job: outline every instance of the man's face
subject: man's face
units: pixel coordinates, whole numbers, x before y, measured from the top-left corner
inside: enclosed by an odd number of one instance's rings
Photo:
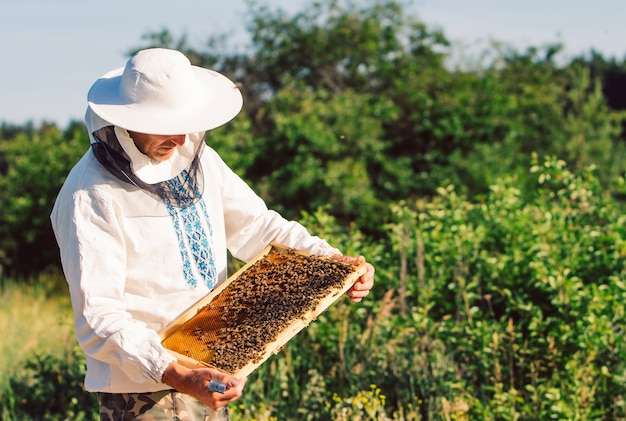
[[[182,146],[185,142],[186,135],[157,135],[134,132],[129,131],[129,134],[140,151],[151,158],[158,161],[163,161],[169,159],[177,146]]]

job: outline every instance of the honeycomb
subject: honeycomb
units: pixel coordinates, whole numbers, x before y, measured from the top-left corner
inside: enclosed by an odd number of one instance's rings
[[[309,255],[274,244],[227,281],[225,287],[211,297],[208,303],[198,306],[196,312],[174,328],[169,329],[162,342],[165,347],[186,361],[194,361],[201,365],[211,367],[233,375],[246,376],[314,319],[351,286],[364,269],[333,260]]]

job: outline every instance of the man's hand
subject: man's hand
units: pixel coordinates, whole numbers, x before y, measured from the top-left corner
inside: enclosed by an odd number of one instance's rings
[[[184,366],[177,362],[172,362],[165,371],[162,378],[162,381],[180,392],[194,397],[217,412],[225,406],[241,397],[247,378],[239,379],[214,369],[206,368],[201,368],[191,369]],[[226,389],[223,394],[218,392],[210,391],[208,387],[212,379],[226,385]]]
[[[366,262],[366,260],[363,256],[353,257],[340,255],[336,255],[332,258],[347,264],[358,266],[365,263],[366,269],[366,273],[362,275],[346,293],[352,302],[359,302],[368,295],[374,284],[374,276],[375,270],[372,264]]]

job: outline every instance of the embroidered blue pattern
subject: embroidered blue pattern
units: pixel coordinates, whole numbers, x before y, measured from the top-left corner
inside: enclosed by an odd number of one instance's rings
[[[216,269],[212,246],[209,240],[212,236],[212,230],[206,206],[200,193],[195,191],[200,200],[184,207],[179,203],[175,207],[168,195],[163,195],[165,204],[172,219],[177,236],[183,265],[183,274],[186,281],[193,286],[197,286],[197,277],[201,278],[209,289],[213,288],[217,280]],[[189,174],[184,170],[179,177],[164,182],[165,187],[173,192],[182,191],[184,187],[181,178],[190,185]],[[177,194],[172,195],[175,199]]]

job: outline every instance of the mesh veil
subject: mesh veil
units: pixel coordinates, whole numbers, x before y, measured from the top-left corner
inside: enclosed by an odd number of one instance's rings
[[[120,144],[115,133],[114,126],[105,126],[93,132],[94,141],[91,145],[94,154],[99,162],[116,177],[123,182],[131,184],[166,203],[183,208],[197,202],[201,197],[204,186],[200,159],[205,143],[205,138],[201,141],[195,156],[188,168],[172,179],[163,182],[152,184],[147,183],[138,178],[132,170],[130,160]]]

